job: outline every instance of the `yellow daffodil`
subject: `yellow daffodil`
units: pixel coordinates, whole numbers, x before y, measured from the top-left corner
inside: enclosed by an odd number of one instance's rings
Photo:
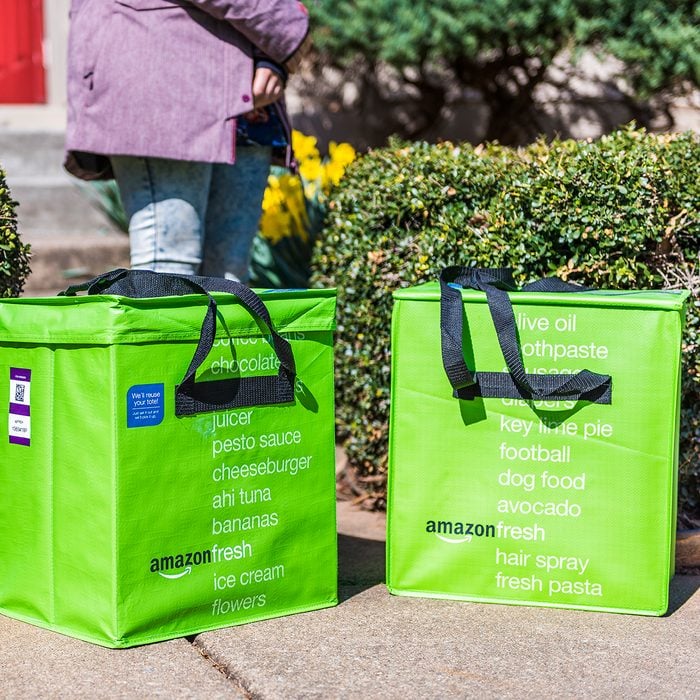
[[[304,135],[304,134],[296,130],[292,131],[292,145],[295,155],[299,162],[302,162],[309,158],[321,158],[317,147],[317,141],[316,137]]]
[[[309,182],[304,185],[304,194],[307,200],[312,201],[317,197],[319,189],[317,184],[314,180],[314,182]]]
[[[322,164],[320,158],[308,158],[300,163],[299,172],[302,178],[307,181],[312,181],[319,180],[322,175]]]
[[[355,160],[356,156],[356,150],[348,143],[342,143],[338,144],[332,141],[329,143],[329,155],[332,162],[342,166],[347,166]]]
[[[334,186],[338,184],[345,172],[346,166],[338,161],[333,160],[325,165],[325,175],[330,184]]]
[[[329,159],[322,160],[317,147],[317,138],[293,130],[292,142],[296,158],[299,162],[299,175],[284,174],[280,176],[270,175],[268,179],[268,185],[264,194],[260,224],[260,234],[273,245],[288,237],[295,237],[308,242],[310,222],[307,211],[309,206],[322,207],[332,188],[340,182],[348,165],[356,158],[356,152],[350,144],[330,142],[329,147]]]
[[[260,225],[260,229],[262,236],[273,244],[277,243],[285,237],[289,235],[290,227],[290,218],[287,212],[280,211],[273,212],[264,212],[261,218]]]

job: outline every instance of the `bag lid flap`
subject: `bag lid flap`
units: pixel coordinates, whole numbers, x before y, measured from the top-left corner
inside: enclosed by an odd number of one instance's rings
[[[578,293],[528,292],[510,292],[509,296],[514,304],[546,306],[545,305],[574,307],[579,306],[592,307],[596,306],[607,307],[642,308],[681,311],[690,294],[687,290],[592,290]],[[440,301],[440,289],[438,281],[431,281],[426,283],[395,291],[392,296],[397,300]],[[472,303],[486,303],[486,293],[465,288],[462,292],[462,300]]]
[[[105,345],[177,340],[198,340],[207,305],[207,296],[193,294],[188,295],[138,299],[113,295],[67,296],[44,298],[26,297],[0,300],[0,336],[5,343],[22,343],[88,345]],[[334,331],[336,294],[334,289],[294,290],[256,290],[266,305],[278,332],[285,333],[321,331]],[[242,337],[260,335],[265,333],[237,299],[228,294],[214,292],[213,296],[217,302],[218,315],[225,323],[217,322],[217,337]]]

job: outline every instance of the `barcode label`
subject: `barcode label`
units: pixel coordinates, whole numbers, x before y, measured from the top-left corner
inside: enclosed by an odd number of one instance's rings
[[[31,435],[30,400],[30,390],[31,370],[19,368],[10,368],[10,385],[8,430],[10,443],[20,445],[29,446]]]
[[[23,403],[25,399],[25,391],[26,385],[19,383],[15,385],[15,389],[14,402],[19,403]]]
[[[16,378],[16,379],[10,378],[10,394],[9,398],[10,404],[30,405],[30,384],[29,380]]]

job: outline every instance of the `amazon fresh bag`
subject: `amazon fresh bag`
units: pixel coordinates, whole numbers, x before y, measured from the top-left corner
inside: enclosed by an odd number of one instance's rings
[[[681,338],[685,292],[661,291],[618,292],[585,290],[547,279],[516,292],[507,270],[446,269],[440,282],[396,291],[393,317],[388,519],[388,587],[393,594],[660,615],[666,611],[674,558]]]
[[[117,271],[88,284],[90,296],[7,299],[0,301],[0,390],[5,393],[8,433],[0,448],[0,611],[10,616],[106,646],[125,647],[241,623],[330,606],[337,603],[334,461],[333,343],[335,295],[331,290],[269,291],[258,296],[238,283],[206,278],[186,278],[147,272]]]

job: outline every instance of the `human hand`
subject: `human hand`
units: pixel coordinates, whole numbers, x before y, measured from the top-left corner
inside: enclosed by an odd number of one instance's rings
[[[272,69],[264,67],[260,67],[255,70],[252,87],[253,99],[253,104],[256,109],[269,105],[279,100],[283,93],[284,87],[284,83],[282,77]]]

